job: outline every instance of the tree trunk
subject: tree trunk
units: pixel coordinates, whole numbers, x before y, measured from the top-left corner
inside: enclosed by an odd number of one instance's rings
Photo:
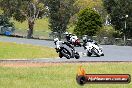
[[[29,25],[28,29],[29,27],[27,37],[29,39],[33,38],[33,33],[34,23],[34,19],[33,18],[29,18],[28,21],[28,27]]]
[[[62,38],[62,34],[59,30],[58,35],[59,40],[63,39]]]

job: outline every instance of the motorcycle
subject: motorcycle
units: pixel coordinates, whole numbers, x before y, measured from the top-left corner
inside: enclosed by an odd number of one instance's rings
[[[81,48],[81,44],[80,41],[77,37],[76,35],[68,34],[67,33],[66,38],[67,42],[69,42],[75,46],[80,46]]]
[[[74,36],[71,36],[70,40],[73,45],[76,46],[80,46],[81,48],[81,45],[80,40],[76,37],[78,36],[72,35]]]
[[[75,57],[76,59],[79,59],[80,57],[79,53],[75,51],[75,48],[72,46],[73,45],[67,42],[62,42],[62,41],[59,41],[59,39],[58,38],[54,39],[54,43],[55,43],[56,47],[55,49],[56,49],[56,52],[59,53],[59,56],[61,59],[62,57],[66,57],[67,59],[74,58]],[[64,45],[68,46],[68,48],[64,47]],[[69,48],[69,49],[68,49]]]
[[[99,45],[95,42],[90,42],[92,41],[88,42],[85,44],[83,45],[85,45],[84,48],[84,50],[85,48],[87,52],[87,56],[91,56],[93,54],[99,57],[102,56],[104,56],[104,54],[101,46],[100,48]]]

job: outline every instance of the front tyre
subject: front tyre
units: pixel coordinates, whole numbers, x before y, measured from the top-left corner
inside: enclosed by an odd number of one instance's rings
[[[100,57],[99,52],[96,48],[93,48],[93,53],[98,57]]]
[[[70,55],[68,50],[64,49],[61,51],[61,52],[63,56],[67,58],[68,59],[70,59]]]
[[[101,54],[101,56],[104,56],[104,54]]]
[[[63,57],[62,53],[59,53],[59,57],[62,58]]]
[[[78,52],[75,53],[75,58],[78,59],[80,58],[80,56]]]
[[[89,57],[93,54],[88,51],[87,52],[87,56],[89,56]]]
[[[80,44],[79,44],[78,43],[79,47],[83,46]]]

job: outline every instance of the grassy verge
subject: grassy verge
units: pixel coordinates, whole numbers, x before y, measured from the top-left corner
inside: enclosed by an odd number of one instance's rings
[[[36,46],[26,44],[22,44],[10,43],[0,42],[0,59],[27,59],[42,58],[53,58],[57,57],[57,53],[56,55],[55,49],[46,47]]]
[[[87,84],[83,86],[81,86],[77,84],[75,79],[78,68],[81,64],[77,64],[73,63],[75,64],[62,64],[54,66],[54,65],[38,67],[4,67],[0,67],[0,87],[3,88],[40,88],[81,88],[79,87],[84,88],[132,88],[132,83],[128,84]],[[107,73],[118,74],[128,74],[132,75],[132,70],[131,72],[132,67],[132,63],[127,63],[123,62],[119,63],[107,63],[103,62],[105,63],[88,63],[82,64],[83,68],[85,68],[86,72],[90,74],[95,73],[99,74],[104,73],[109,74]]]

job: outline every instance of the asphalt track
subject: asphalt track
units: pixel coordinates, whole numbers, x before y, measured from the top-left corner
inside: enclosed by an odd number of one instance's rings
[[[106,56],[99,57],[91,56],[93,57],[88,57],[85,55],[86,51],[82,48],[84,47],[76,47],[76,50],[80,53],[81,57],[80,59],[70,58],[72,59],[60,58],[62,59],[58,58],[54,59],[50,58],[44,59],[46,58],[41,59],[37,58],[32,60],[8,60],[10,63],[10,61],[13,62],[17,62],[15,61],[22,62],[52,62],[50,63],[54,62],[52,63],[61,62],[69,62],[67,63],[73,62],[71,63],[76,62],[101,62],[105,61],[112,62],[118,61],[116,62],[120,61],[119,62],[125,61],[126,62],[131,62],[132,60],[132,47],[130,46],[124,46],[108,45],[100,45],[103,47],[103,51],[105,55]],[[0,36],[0,41],[9,42],[14,42],[20,44],[29,44],[41,46],[46,46],[54,48],[55,46],[53,42],[54,41],[39,40],[29,39],[19,38],[3,37]],[[0,62],[4,61],[8,61],[6,60],[0,60]]]

